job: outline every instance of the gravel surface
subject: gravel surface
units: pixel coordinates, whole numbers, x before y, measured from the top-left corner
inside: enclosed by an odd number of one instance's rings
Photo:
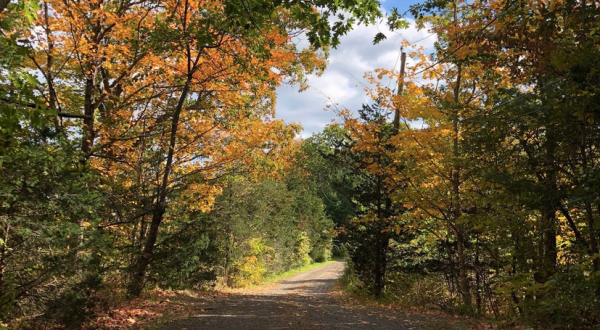
[[[372,306],[363,306],[355,304],[347,304],[341,299],[330,292],[343,269],[343,263],[335,262],[310,271],[304,272],[282,281],[276,286],[210,297],[194,299],[188,303],[195,305],[193,314],[188,318],[175,321],[164,325],[163,330],[184,330],[201,329],[220,330],[255,329],[260,330],[293,329],[303,330],[314,329],[388,329],[393,330],[426,329],[452,329],[439,322],[434,328],[427,326],[432,323],[425,316],[416,314],[405,314],[398,311]]]

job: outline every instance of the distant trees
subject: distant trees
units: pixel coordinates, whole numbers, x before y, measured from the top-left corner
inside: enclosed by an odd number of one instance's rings
[[[337,223],[341,246],[349,255],[351,262],[350,266],[374,295],[379,296],[383,294],[386,282],[390,255],[390,241],[400,232],[399,217],[404,211],[401,205],[393,204],[390,196],[402,188],[402,183],[394,181],[393,173],[401,169],[401,165],[393,164],[390,157],[390,142],[394,137],[392,126],[386,122],[386,112],[378,105],[364,105],[360,111],[360,120],[349,120],[344,127],[336,126],[328,127],[324,132],[314,136],[306,142],[310,146],[315,146],[318,153],[316,157],[329,165],[330,170],[324,172],[319,170],[311,173],[318,178],[317,186],[328,182],[330,193],[321,195],[326,205],[332,204],[329,209],[330,215]],[[338,212],[338,205],[347,205],[344,212]]]
[[[308,264],[314,260],[322,262],[330,259],[332,221],[325,216],[321,202],[312,191],[303,189],[299,187],[293,188],[284,181],[266,181],[259,184],[240,181],[231,184],[217,200],[216,207],[210,228],[214,234],[214,241],[221,257],[216,269],[217,274],[227,285],[236,286],[258,283],[269,274],[281,273],[296,267]]]
[[[259,283],[271,276],[314,262],[322,262],[330,259],[333,222],[325,216],[322,203],[315,193],[304,186],[292,186],[287,179],[253,182],[241,177],[236,177],[230,182],[221,195],[216,198],[213,211],[206,213],[177,212],[182,219],[177,225],[179,234],[166,239],[157,246],[157,254],[155,264],[150,267],[149,275],[159,286],[174,288],[205,287],[214,285],[240,287]]]

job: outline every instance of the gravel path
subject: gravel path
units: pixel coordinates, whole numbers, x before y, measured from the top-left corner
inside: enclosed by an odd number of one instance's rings
[[[331,289],[343,270],[343,263],[335,262],[310,271],[304,272],[287,279],[272,287],[197,299],[190,301],[196,312],[189,318],[175,321],[163,326],[163,330],[186,330],[199,329],[222,330],[265,330],[288,329],[308,330],[319,329],[325,330],[334,329],[371,329],[382,330],[452,329],[439,322],[432,329],[426,325],[432,320],[425,320],[423,315],[407,314],[392,310],[344,303],[341,299],[330,293]]]

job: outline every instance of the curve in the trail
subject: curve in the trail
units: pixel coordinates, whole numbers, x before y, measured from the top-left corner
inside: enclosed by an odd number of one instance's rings
[[[329,293],[343,270],[344,264],[340,262],[335,262],[310,271],[304,272],[282,281],[273,288],[248,291],[238,294],[229,294],[212,298],[194,299],[188,303],[195,305],[195,312],[191,317],[166,324],[163,330],[186,330],[199,329],[222,330],[269,330],[288,329],[309,330],[350,329],[405,330],[430,329],[421,315],[411,315],[387,309],[354,305],[347,306],[340,300]],[[438,323],[434,329],[453,329]]]
[[[328,294],[343,271],[344,263],[340,262],[335,262],[309,271],[307,271],[296,275],[287,279],[283,280],[274,288],[266,292],[267,295],[281,295],[292,294],[306,296],[323,295]]]

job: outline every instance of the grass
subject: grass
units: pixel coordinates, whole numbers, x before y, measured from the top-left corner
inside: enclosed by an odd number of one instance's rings
[[[227,289],[224,291],[237,291],[250,290],[255,289],[259,287],[272,285],[291,277],[299,273],[312,270],[332,263],[340,260],[336,259],[328,261],[317,263],[313,263],[297,268],[295,268],[280,274],[269,276],[259,283],[255,284],[248,285],[240,288],[234,289]]]

